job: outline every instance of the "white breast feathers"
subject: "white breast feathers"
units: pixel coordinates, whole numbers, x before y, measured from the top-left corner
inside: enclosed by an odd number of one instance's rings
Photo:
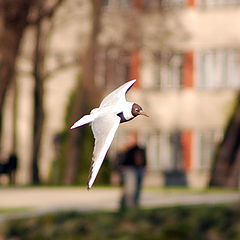
[[[126,120],[129,120],[133,118],[134,116],[132,114],[132,107],[134,103],[130,102],[125,102],[124,106],[123,107],[123,115]]]

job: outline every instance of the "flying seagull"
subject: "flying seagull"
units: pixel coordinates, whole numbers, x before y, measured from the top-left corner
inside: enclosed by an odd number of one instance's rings
[[[131,120],[137,116],[140,115],[148,116],[138,104],[131,102],[126,101],[125,95],[128,91],[133,85],[137,80],[131,80],[118,88],[105,97],[102,101],[99,107],[92,110],[89,115],[85,115],[70,128],[73,129],[84,125],[90,123],[95,140],[95,145],[94,147],[92,161],[88,181],[88,190],[92,187],[104,159],[113,139],[119,124]]]

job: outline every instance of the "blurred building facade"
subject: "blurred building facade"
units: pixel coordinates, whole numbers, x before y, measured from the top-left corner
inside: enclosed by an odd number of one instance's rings
[[[133,49],[129,54],[127,71],[129,79],[137,78],[139,81],[134,91],[129,93],[134,101],[140,103],[152,118],[146,119],[138,119],[121,127],[123,131],[139,131],[139,141],[147,146],[148,158],[148,171],[145,184],[150,185],[180,185],[187,185],[193,187],[207,187],[211,167],[217,145],[221,140],[225,126],[234,106],[234,100],[240,85],[240,35],[235,31],[240,25],[240,1],[214,0],[189,0],[177,1],[171,0],[153,1],[115,1],[105,1],[107,14],[116,14],[117,10],[120,12],[130,8],[135,8],[138,12],[144,11],[144,15],[141,19],[141,47]],[[119,142],[123,139],[119,130]]]
[[[147,146],[147,172],[145,180],[145,185],[187,185],[193,187],[203,187],[207,185],[212,161],[216,145],[221,140],[224,128],[234,106],[234,101],[240,86],[240,31],[240,0],[103,0],[102,32],[99,37],[99,44],[98,63],[96,74],[96,82],[105,87],[107,92],[126,81],[136,78],[137,82],[133,90],[128,93],[128,99],[139,103],[151,117],[147,119],[140,117],[126,124],[122,124],[111,149],[113,155],[124,141],[126,135],[132,131],[138,131],[139,143]],[[89,1],[74,1],[67,1],[56,16],[54,32],[51,42],[47,64],[49,68],[58,62],[65,61],[83,50],[86,45],[89,25]],[[61,131],[64,126],[64,115],[69,96],[76,83],[76,77],[79,67],[74,66],[51,77],[46,83],[45,109],[46,113],[46,119],[40,165],[41,175],[43,179],[47,180],[50,166],[55,154],[53,144],[54,135]],[[29,183],[30,154],[29,150],[31,130],[27,127],[32,120],[32,109],[31,97],[33,89],[30,77],[22,74],[19,80],[18,89],[19,106],[17,127],[18,131],[18,151],[20,160],[17,181],[21,183]],[[23,55],[19,63],[22,69],[28,70],[28,48],[32,38],[30,30],[26,37]],[[7,105],[3,135],[8,136],[11,129]],[[10,150],[11,141],[6,140],[3,145],[6,153]],[[12,104],[10,95],[8,104]],[[81,27],[77,26],[81,20]]]

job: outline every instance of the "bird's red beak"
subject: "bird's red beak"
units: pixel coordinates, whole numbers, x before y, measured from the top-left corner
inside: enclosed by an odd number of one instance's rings
[[[142,110],[140,111],[140,115],[143,115],[147,117],[151,117]]]

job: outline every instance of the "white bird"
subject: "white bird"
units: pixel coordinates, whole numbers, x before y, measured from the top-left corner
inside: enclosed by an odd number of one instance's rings
[[[91,188],[95,180],[108,150],[112,142],[117,129],[120,123],[128,121],[134,118],[139,115],[143,115],[148,116],[138,104],[131,102],[126,101],[125,95],[132,86],[137,80],[131,80],[118,88],[105,97],[101,103],[99,107],[92,110],[89,115],[85,115],[70,128],[73,129],[84,125],[90,123],[95,140],[95,145],[94,147],[92,161],[88,181],[88,189]]]

